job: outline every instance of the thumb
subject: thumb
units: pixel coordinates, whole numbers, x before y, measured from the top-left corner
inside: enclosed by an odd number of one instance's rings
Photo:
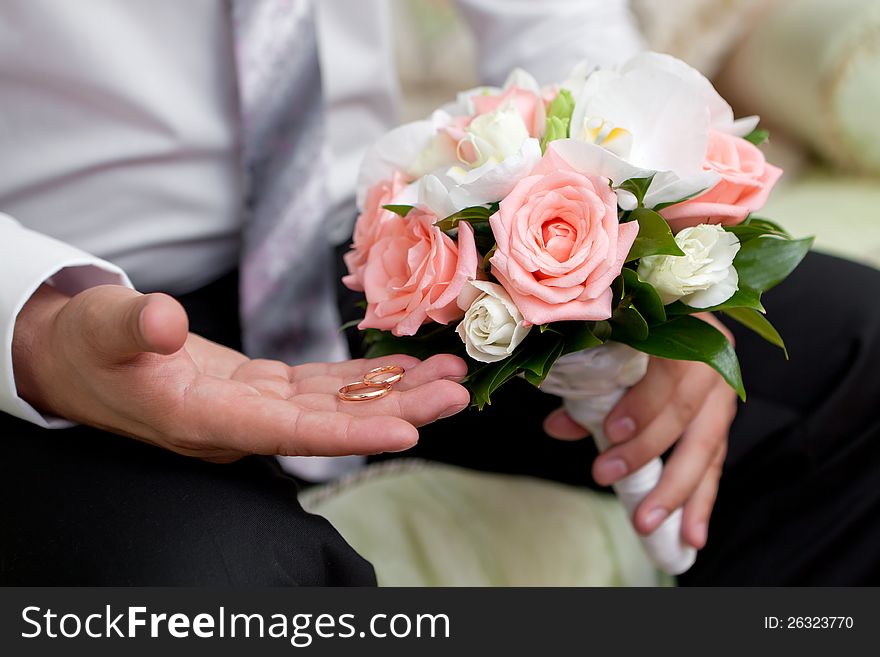
[[[557,439],[566,441],[579,440],[589,435],[588,431],[578,424],[560,407],[549,414],[545,419],[543,425],[544,431],[550,436]]]
[[[182,348],[188,335],[188,317],[182,306],[170,296],[159,293],[145,295],[121,286],[103,286],[92,290],[85,306],[87,320],[83,328],[87,331],[87,337],[99,353],[112,360],[117,360],[145,352],[171,354]]]

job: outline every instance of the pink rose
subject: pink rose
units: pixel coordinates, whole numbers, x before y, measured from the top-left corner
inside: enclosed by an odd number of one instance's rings
[[[483,95],[479,94],[471,97],[477,116],[494,111],[508,100],[512,100],[517,110],[524,122],[531,137],[540,138],[544,132],[546,120],[546,111],[543,97],[531,91],[514,86],[507,89],[500,95]]]
[[[549,151],[532,175],[521,180],[501,203],[498,212],[489,219],[497,242],[497,249],[491,260],[492,272],[511,296],[527,322],[535,324],[567,320],[602,320],[611,317],[611,283],[619,274],[638,231],[637,222],[619,224],[616,199],[607,179],[582,174],[572,170],[553,151]]]
[[[479,259],[474,240],[473,228],[466,222],[459,224],[458,244],[436,226],[437,216],[419,209],[414,209],[404,218],[395,215],[395,219],[385,224],[380,237],[371,247],[363,273],[363,285],[368,305],[365,318],[359,325],[359,329],[372,328],[389,330],[396,336],[414,335],[421,325],[430,320],[443,324],[462,318],[463,312],[456,303],[467,281],[476,278]]]
[[[367,257],[372,247],[380,237],[384,225],[399,215],[383,208],[383,205],[391,204],[396,195],[406,186],[406,179],[397,172],[390,181],[384,181],[375,185],[368,191],[363,211],[357,219],[354,230],[352,248],[343,258],[350,273],[341,280],[350,290],[363,291],[363,271],[367,262]]]
[[[746,140],[715,130],[710,129],[704,169],[717,172],[722,179],[713,187],[699,196],[666,208],[660,212],[667,220],[675,232],[689,226],[706,223],[735,225],[743,221],[749,213],[760,209],[765,203],[770,192],[782,173],[782,169],[767,163],[761,150]]]

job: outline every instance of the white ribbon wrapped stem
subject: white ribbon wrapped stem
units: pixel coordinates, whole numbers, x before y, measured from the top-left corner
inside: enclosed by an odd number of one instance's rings
[[[610,445],[604,434],[604,421],[609,413],[628,389],[643,377],[647,368],[648,356],[620,343],[609,342],[599,347],[566,355],[558,360],[541,386],[541,390],[563,397],[565,410],[578,423],[590,431],[599,450],[604,452]],[[671,575],[681,574],[690,568],[696,557],[696,550],[681,541],[682,508],[673,511],[663,523],[651,534],[640,538],[645,551],[658,568]],[[638,505],[659,482],[664,467],[659,456],[613,485],[615,492],[631,517]]]

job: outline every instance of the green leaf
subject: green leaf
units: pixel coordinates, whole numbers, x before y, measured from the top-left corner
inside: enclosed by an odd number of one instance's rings
[[[637,198],[638,207],[642,207],[645,195],[653,180],[654,174],[650,175],[652,176],[641,178],[632,178],[625,181],[618,187],[631,193]]]
[[[570,123],[575,103],[573,96],[568,90],[562,89],[556,97],[549,105],[547,109],[547,114],[545,132],[541,142],[541,146],[542,152],[545,152],[548,144],[554,140],[567,138],[569,134]]]
[[[622,276],[617,276],[612,282],[610,287],[612,294],[612,308],[617,306],[624,296],[624,281]]]
[[[504,360],[488,364],[476,370],[465,379],[465,384],[471,392],[472,397],[471,404],[480,410],[491,403],[491,396],[496,389],[515,376],[521,363],[525,358],[525,351],[521,345],[511,356]]]
[[[638,208],[631,213],[630,217],[639,223],[639,232],[627,257],[627,263],[645,256],[662,254],[680,256],[685,255],[675,241],[668,223],[655,211],[643,208]]]
[[[537,387],[541,384],[558,358],[562,355],[563,349],[563,341],[560,337],[551,340],[545,339],[536,351],[531,351],[528,357],[523,361],[522,366],[524,376],[528,382]]]
[[[737,291],[727,300],[718,305],[706,308],[696,308],[677,301],[672,304],[668,305],[665,309],[668,316],[682,315],[703,312],[711,312],[733,308],[746,308],[755,310],[761,313],[766,312],[761,302],[761,293],[745,286],[741,285]]]
[[[406,354],[422,359],[441,353],[464,354],[464,346],[457,334],[454,325],[443,325],[429,324],[422,327],[415,336],[398,337],[389,332],[373,329],[367,329],[364,333],[364,341],[367,346],[366,355],[369,358],[398,354]]]
[[[771,235],[765,235],[749,240],[743,244],[734,261],[739,277],[740,286],[763,292],[772,288],[783,280],[793,271],[806,255],[813,242],[813,237],[793,240]]]
[[[653,324],[663,322],[667,319],[663,303],[654,287],[648,283],[640,279],[636,271],[624,267],[622,274],[625,295],[629,297],[633,305],[649,323]]]
[[[407,215],[415,206],[409,205],[399,205],[389,204],[387,205],[383,205],[382,207],[387,210],[395,213],[402,217],[406,217]]]
[[[709,324],[697,318],[689,316],[681,316],[662,324],[652,327],[646,340],[636,340],[621,338],[615,335],[615,339],[645,353],[663,358],[704,362],[718,371],[729,385],[737,392],[741,399],[746,400],[738,359],[732,346],[722,333]]]
[[[649,327],[645,319],[638,310],[631,306],[620,306],[615,310],[611,319],[612,331],[611,338],[614,340],[623,341],[621,338],[638,341],[647,339],[649,332]]]
[[[552,329],[560,333],[563,337],[563,355],[595,347],[601,345],[604,341],[595,335],[593,330],[595,326],[592,322],[574,321],[566,321],[564,322],[557,322],[552,325]]]
[[[744,308],[733,308],[722,311],[723,313],[750,329],[772,344],[782,349],[785,355],[788,360],[788,353],[783,340],[779,333],[765,317],[755,310]]]
[[[494,255],[497,249],[497,244],[493,244],[487,251],[486,249],[486,254],[483,258],[482,263],[482,268],[484,272],[489,272],[491,268],[490,260]]]
[[[725,231],[735,234],[742,243],[754,238],[766,235],[773,235],[781,237],[790,238],[790,234],[783,228],[777,224],[767,219],[750,217],[744,222],[735,226],[728,226],[724,227]]]
[[[341,333],[345,332],[347,329],[356,327],[365,318],[359,318],[348,321],[344,323],[338,328],[338,332]]]
[[[476,227],[481,224],[488,225],[489,219],[498,209],[498,204],[493,204],[489,207],[483,206],[473,206],[465,208],[435,223],[441,230],[445,231],[454,229],[460,221],[466,221],[474,226],[476,232]]]
[[[757,146],[761,145],[769,139],[769,131],[764,129],[756,128],[750,133],[744,137],[748,141]]]
[[[612,328],[610,323],[606,320],[603,320],[596,322],[592,329],[593,333],[600,342],[604,342],[611,338]]]

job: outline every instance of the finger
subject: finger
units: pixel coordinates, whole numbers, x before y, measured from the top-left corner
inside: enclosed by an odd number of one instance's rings
[[[364,401],[343,401],[335,394],[309,393],[293,397],[292,401],[310,409],[322,411],[334,411],[361,417],[384,415],[398,417],[415,426],[421,426],[442,418],[448,417],[463,410],[470,404],[470,394],[460,385],[451,381],[440,380],[432,382],[408,391],[394,391],[383,397]]]
[[[569,441],[582,439],[590,435],[588,431],[583,427],[575,422],[564,409],[560,407],[549,414],[545,419],[543,423],[543,430],[550,436],[557,439]]]
[[[147,346],[146,351],[162,354],[173,354],[182,348],[188,336],[188,315],[180,303],[166,294],[156,293],[145,295],[144,306],[139,317],[140,331]]]
[[[641,467],[652,459],[661,455],[672,446],[680,436],[684,428],[675,410],[670,405],[635,438],[611,447],[596,458],[592,470],[594,480],[601,485],[610,485]]]
[[[414,369],[420,365],[429,365],[429,370],[435,372],[435,378],[444,378],[459,382],[467,373],[467,366],[461,358],[448,354],[439,354],[428,359],[423,362],[416,358],[399,354],[391,356],[384,356],[380,358],[363,358],[336,363],[309,363],[291,368],[290,379],[295,382],[317,376],[334,376],[346,383],[354,381],[360,381],[367,372],[374,368],[389,365],[398,365],[406,370],[406,375],[403,380],[406,380]]]
[[[439,354],[431,357],[407,370],[405,376],[394,387],[400,390],[409,390],[437,380],[446,380],[458,383],[463,380],[467,373],[467,365],[461,358],[448,354]],[[377,368],[380,365],[372,365]]]
[[[597,483],[608,485],[639,468],[655,457],[659,457],[680,438],[696,413],[704,404],[709,390],[713,389],[720,379],[716,372],[701,363],[684,363],[688,366],[684,371],[684,375],[678,382],[678,387],[673,391],[667,404],[653,421],[633,438],[623,443],[613,446],[596,459],[593,470]]]
[[[414,357],[403,355],[395,355],[372,359],[357,359],[333,363],[309,363],[291,367],[290,378],[292,382],[298,381],[316,376],[333,376],[346,381],[354,381],[359,380],[372,369],[379,366],[395,364],[409,370],[418,365],[421,361]]]
[[[680,362],[657,358],[651,358],[645,376],[624,395],[611,411],[605,421],[604,426],[606,436],[613,445],[631,439],[640,433],[658,417],[666,406],[683,373]]]
[[[634,515],[634,524],[637,530],[643,533],[651,533],[674,510],[682,506],[693,495],[706,476],[711,464],[726,444],[730,424],[732,420],[731,403],[726,386],[719,384],[709,396],[698,414],[687,428],[666,464],[660,481],[655,489],[641,502]]]
[[[385,416],[371,416],[357,417],[333,411],[315,411],[287,401],[271,399],[257,395],[236,398],[234,403],[219,403],[216,395],[203,395],[201,399],[189,404],[188,414],[193,418],[191,426],[198,427],[199,440],[213,447],[258,454],[275,455],[331,456],[374,454],[389,451],[401,451],[413,446],[418,441],[418,430],[400,418]]]
[[[84,337],[98,354],[113,361],[124,359],[145,352],[168,354],[176,352],[184,345],[188,332],[188,319],[186,313],[177,301],[164,294],[153,294],[143,295],[135,291],[121,286],[108,285],[94,288],[81,295],[76,306]]]
[[[303,376],[303,372],[293,372],[291,376],[293,384],[293,391],[297,394],[312,392],[334,393],[342,386],[362,379],[365,374],[375,367],[386,365],[395,364],[405,368],[405,375],[399,382],[394,384],[395,390],[404,391],[413,389],[436,380],[460,381],[466,373],[466,363],[457,357],[448,355],[438,355],[421,362],[413,358],[411,364],[408,360],[406,366],[401,363],[399,356],[386,359],[375,359],[380,362],[368,361],[353,361],[351,366],[347,363],[338,363],[340,367],[323,369],[312,368],[312,376]],[[345,372],[344,376],[338,373]]]
[[[718,453],[713,460],[702,481],[684,507],[682,531],[682,536],[685,541],[698,549],[702,549],[706,544],[708,537],[708,528],[711,515],[717,496],[727,451],[726,444]]]

